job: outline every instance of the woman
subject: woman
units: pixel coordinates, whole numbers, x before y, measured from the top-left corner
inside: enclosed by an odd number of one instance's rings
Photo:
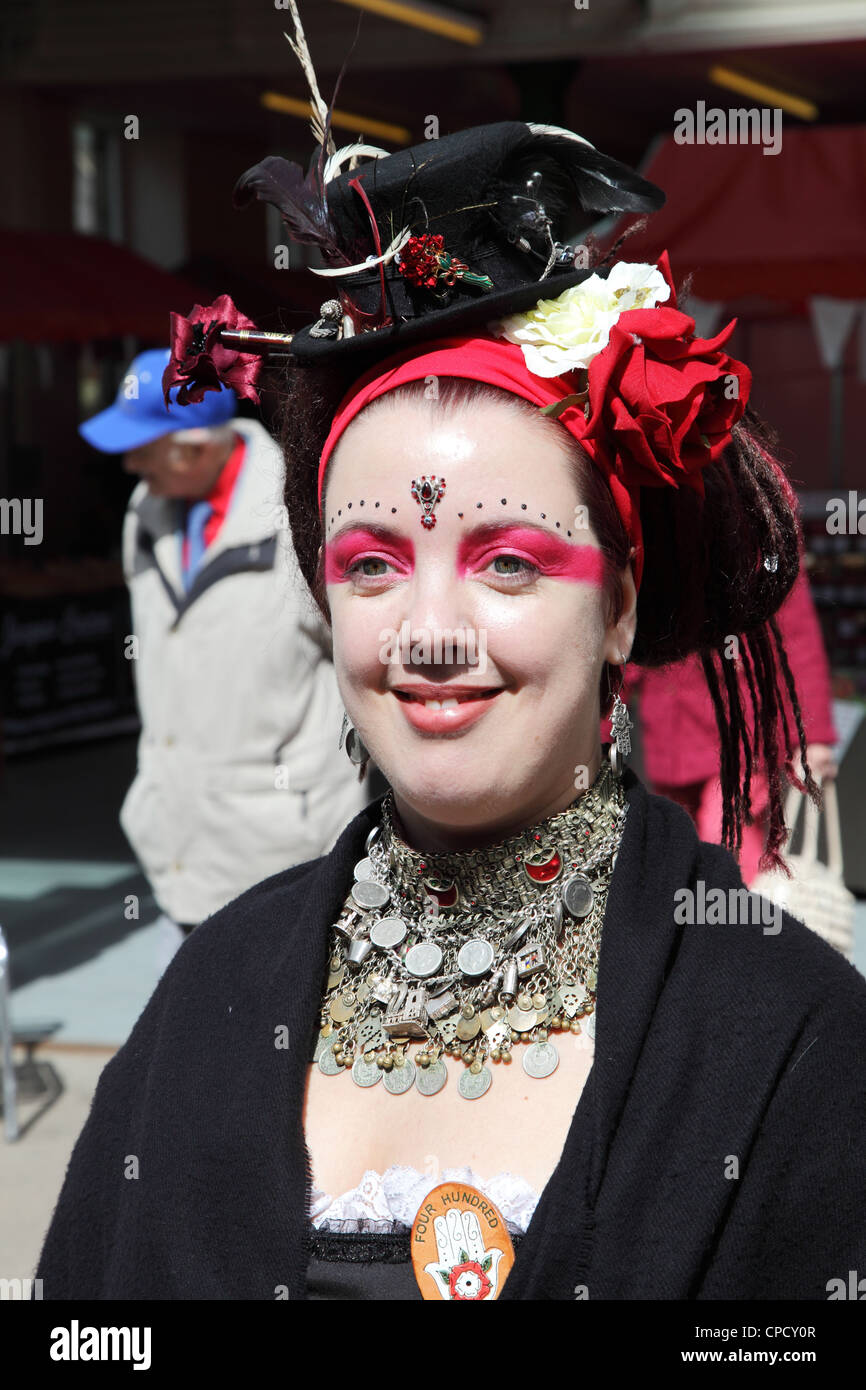
[[[676,309],[668,264],[576,269],[577,252],[552,238],[573,207],[657,207],[658,192],[569,133],[508,123],[468,132],[343,171],[336,153],[325,167],[328,196],[315,215],[292,167],[266,160],[240,186],[274,198],[294,232],[326,243],[341,295],[294,339],[286,419],[287,501],[300,566],[330,624],[353,761],[376,760],[391,788],[350,823],[330,855],[269,879],[208,920],[180,950],[125,1046],[105,1069],[49,1232],[39,1269],[46,1298],[817,1299],[865,1255],[861,1049],[866,1037],[866,984],[832,949],[795,921],[747,897],[730,853],[699,841],[687,815],[624,772],[629,720],[616,692],[627,659],[658,664],[700,651],[721,721],[727,840],[734,845],[747,812],[751,750],[739,698],[721,653],[726,635],[738,631],[770,778],[770,858],[784,835],[776,735],[788,671],[772,618],[797,576],[798,534],[793,495],[746,412],[750,374]],[[254,391],[253,330],[223,301],[178,323],[168,386],[182,381],[192,398],[221,378]],[[408,1262],[432,1190],[455,1177],[509,1227],[500,1251],[434,1247],[430,1265]],[[613,709],[615,747],[600,748],[599,716]]]
[[[651,789],[683,806],[695,822],[700,839],[719,840],[721,828],[721,798],[718,774],[719,750],[716,722],[699,659],[695,655],[672,668],[643,670],[630,665],[626,670],[623,698],[640,697],[639,714],[646,779]],[[776,617],[799,694],[807,740],[807,762],[818,782],[834,779],[837,769],[832,750],[838,736],[833,723],[830,674],[820,627],[805,571],[802,567],[792,590]],[[758,769],[752,783],[752,818],[744,827],[738,863],[745,882],[751,885],[757,875],[766,835],[766,791]],[[673,724],[679,727],[680,737],[673,742],[669,735]]]

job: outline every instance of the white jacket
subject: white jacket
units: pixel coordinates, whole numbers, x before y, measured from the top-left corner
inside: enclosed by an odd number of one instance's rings
[[[255,883],[286,867],[323,855],[368,798],[339,742],[343,711],[331,659],[329,632],[303,582],[289,538],[282,502],[283,460],[273,440],[258,422],[237,418],[232,425],[248,444],[228,513],[187,594],[182,587],[178,531],[181,504],[151,496],[144,481],[132,492],[123,531],[124,570],[131,595],[137,693],[142,723],[137,775],[124,801],[120,819],[163,911],[182,923],[198,923]]]

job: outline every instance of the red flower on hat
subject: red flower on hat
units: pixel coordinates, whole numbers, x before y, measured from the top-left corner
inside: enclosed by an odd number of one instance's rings
[[[711,340],[694,337],[695,320],[668,304],[656,308],[634,309],[623,312],[610,332],[608,346],[589,363],[585,440],[597,448],[589,450],[628,486],[689,486],[703,496],[702,468],[716,460],[730,441],[732,427],[743,415],[752,385],[750,369],[723,350],[736,324],[735,319]],[[658,265],[673,289],[666,253]]]
[[[476,1261],[469,1260],[450,1269],[449,1287],[452,1301],[480,1301],[486,1298],[491,1288],[491,1283],[481,1265]]]
[[[207,307],[195,305],[188,318],[171,313],[171,356],[162,378],[165,401],[169,405],[169,391],[176,386],[180,386],[176,402],[181,405],[201,402],[206,391],[230,387],[240,396],[258,402],[259,396],[255,386],[263,362],[259,354],[247,354],[224,347],[219,339],[222,329],[256,328],[255,323],[239,311],[229,295],[222,295]]]
[[[416,287],[432,289],[436,287],[440,271],[439,257],[444,253],[444,237],[439,234],[425,234],[410,237],[400,253],[399,272]]]

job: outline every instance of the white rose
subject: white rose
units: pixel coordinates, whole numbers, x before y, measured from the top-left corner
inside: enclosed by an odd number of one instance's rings
[[[553,377],[588,365],[608,345],[610,332],[622,312],[636,308],[653,307],[670,298],[670,288],[655,264],[617,262],[605,280],[594,274],[580,284],[571,287],[554,299],[542,300],[530,312],[512,315],[489,326],[493,333],[521,346],[527,367],[533,374],[543,377]]]
[[[455,1282],[456,1291],[463,1299],[476,1299],[481,1289],[481,1280],[475,1272],[467,1270],[461,1273]]]

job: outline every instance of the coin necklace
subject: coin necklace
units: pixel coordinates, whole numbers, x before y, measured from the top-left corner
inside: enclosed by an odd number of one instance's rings
[[[565,810],[491,847],[426,855],[409,847],[399,835],[392,792],[383,799],[381,822],[368,833],[364,857],[355,865],[353,885],[331,930],[330,956],[315,1059],[324,1075],[335,1075],[348,1068],[359,1087],[382,1084],[395,1095],[414,1087],[426,1096],[436,1094],[447,1082],[446,1054],[463,1061],[457,1087],[465,1099],[479,1099],[493,1083],[489,1062],[511,1063],[513,1045],[523,1043],[523,1069],[539,1080],[555,1071],[559,1055],[550,1034],[566,1031],[594,1036],[598,951],[608,888],[628,809],[620,784],[605,760],[593,785]],[[425,1040],[414,1059],[407,1054],[410,1040]]]

